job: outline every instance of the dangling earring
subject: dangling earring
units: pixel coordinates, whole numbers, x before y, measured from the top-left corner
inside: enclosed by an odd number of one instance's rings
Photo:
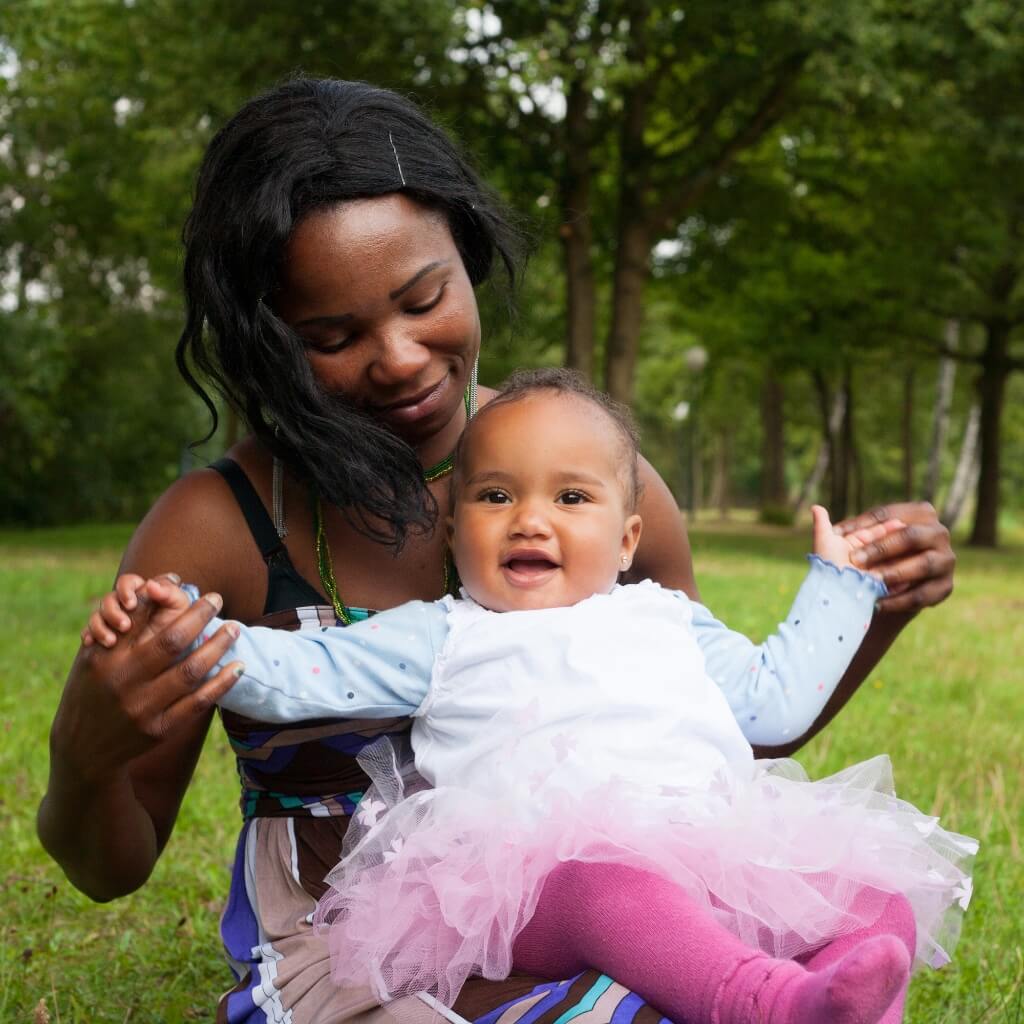
[[[468,396],[466,405],[468,418],[472,418],[476,413],[478,409],[478,378],[479,354],[477,354],[471,368],[468,389]]]

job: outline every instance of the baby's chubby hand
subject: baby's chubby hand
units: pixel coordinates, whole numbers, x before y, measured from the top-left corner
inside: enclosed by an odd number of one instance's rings
[[[815,554],[841,568],[852,565],[851,556],[856,549],[862,547],[904,527],[904,523],[895,517],[842,535],[836,532],[831,522],[827,510],[822,506],[816,505],[811,508],[813,523],[813,544],[812,549]],[[875,572],[870,575],[881,575]]]
[[[170,573],[147,580],[136,574],[127,573],[119,576],[113,589],[101,601],[81,635],[83,646],[88,647],[95,643],[106,648],[113,648],[118,640],[118,633],[127,633],[133,625],[129,614],[141,604],[151,605],[151,609],[135,639],[138,644],[160,632],[190,606],[190,598],[180,587],[180,579],[176,574]],[[219,610],[219,598],[214,595],[207,595],[214,598],[215,606]]]

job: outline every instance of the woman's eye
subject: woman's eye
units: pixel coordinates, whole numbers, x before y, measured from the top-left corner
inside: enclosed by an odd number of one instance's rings
[[[406,312],[412,315],[421,315],[431,311],[439,304],[445,292],[446,284],[438,290],[435,296],[426,303],[419,305],[406,308]]]
[[[329,355],[337,353],[352,344],[357,336],[353,333],[340,338],[330,339],[303,339],[307,348],[318,354],[325,355]]]
[[[585,503],[589,500],[587,496],[583,492],[575,490],[571,490],[563,493],[559,498],[560,503],[570,505],[577,505]]]

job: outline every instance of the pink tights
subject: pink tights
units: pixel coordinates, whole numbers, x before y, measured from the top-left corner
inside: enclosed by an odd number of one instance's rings
[[[675,886],[650,872],[615,864],[567,862],[548,875],[536,912],[514,946],[515,968],[534,975],[564,978],[587,968],[600,970],[627,985],[677,1024],[899,1024],[915,940],[914,921],[905,899],[893,896],[873,926],[838,938],[803,962],[775,959],[745,945]]]

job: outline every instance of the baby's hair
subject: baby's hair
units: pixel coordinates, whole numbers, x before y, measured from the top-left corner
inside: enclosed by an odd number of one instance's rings
[[[518,369],[499,387],[498,392],[466,427],[456,447],[454,455],[455,470],[452,481],[452,497],[453,503],[460,473],[460,462],[475,424],[492,409],[544,392],[575,397],[596,406],[612,423],[620,438],[621,475],[628,507],[632,512],[636,509],[642,490],[639,475],[639,435],[631,410],[595,387],[578,371],[565,368]]]

